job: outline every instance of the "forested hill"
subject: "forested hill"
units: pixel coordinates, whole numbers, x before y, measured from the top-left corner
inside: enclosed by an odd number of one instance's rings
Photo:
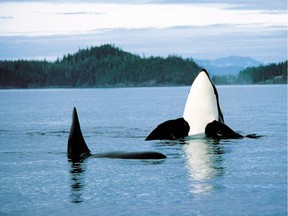
[[[238,75],[238,83],[250,84],[259,83],[274,84],[278,84],[287,83],[287,61],[284,62],[276,64],[275,63],[263,66],[253,67],[249,67],[241,71]]]
[[[59,87],[88,87],[133,86],[149,86],[172,85],[190,85],[201,68],[192,60],[174,56],[170,56],[166,58],[154,57],[145,58],[124,51],[111,45],[103,45],[99,47],[94,47],[87,49],[79,50],[77,53],[65,55],[62,59],[54,62],[40,61],[28,61],[24,60],[12,61],[0,61],[0,88],[26,88]]]
[[[103,45],[99,47],[93,47],[79,50],[77,53],[65,55],[62,59],[57,59],[55,62],[19,60],[15,61],[0,61],[0,88],[39,88],[62,87],[115,87],[138,86],[160,86],[183,85],[190,85],[197,75],[201,67],[196,64],[192,59],[186,59],[176,56],[170,56],[166,58],[158,57],[150,57],[146,58],[123,51],[120,49],[111,45]],[[236,76],[231,75],[215,76],[211,77],[216,84],[233,84],[237,83],[241,84],[266,83],[287,83],[287,60],[286,62],[264,66],[248,68],[242,71]]]

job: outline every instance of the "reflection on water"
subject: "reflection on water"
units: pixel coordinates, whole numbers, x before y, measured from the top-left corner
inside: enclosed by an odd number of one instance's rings
[[[71,202],[74,203],[80,203],[84,201],[82,197],[83,192],[85,185],[85,179],[84,174],[86,169],[85,167],[85,163],[83,162],[71,162],[70,176],[71,178]]]
[[[217,141],[209,139],[202,137],[194,137],[186,140],[183,146],[184,151],[186,156],[186,162],[189,174],[189,178],[191,182],[191,192],[196,193],[210,192],[217,189],[222,187],[217,185],[214,183],[216,182],[208,181],[218,176],[222,176],[224,173],[224,169],[222,166],[222,160],[223,162],[222,154],[224,154],[223,146],[219,145]]]

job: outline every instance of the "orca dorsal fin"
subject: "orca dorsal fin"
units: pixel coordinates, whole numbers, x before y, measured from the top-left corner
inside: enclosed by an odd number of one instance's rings
[[[81,131],[80,125],[77,112],[76,107],[73,108],[72,123],[68,140],[67,155],[69,159],[76,160],[80,160],[85,158],[89,156],[91,156],[89,148],[87,146]]]

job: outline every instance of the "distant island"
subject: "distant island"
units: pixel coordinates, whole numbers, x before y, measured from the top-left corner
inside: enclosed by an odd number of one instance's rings
[[[165,58],[161,57],[144,57],[126,52],[110,44],[106,44],[98,47],[93,47],[85,49],[80,49],[77,53],[64,55],[61,59],[51,62],[44,60],[40,61],[30,60],[18,60],[12,61],[8,60],[0,61],[0,88],[41,88],[64,87],[72,88],[101,87],[120,87],[155,86],[175,86],[190,85],[201,68],[192,58],[187,59],[174,55],[169,56]],[[247,68],[236,75],[212,75],[213,81],[217,84],[242,84],[287,83],[287,61],[284,62]]]
[[[231,56],[221,57],[216,59],[210,60],[212,59],[192,59],[199,65],[200,65],[210,72],[211,72],[212,75],[228,75],[226,74],[233,75],[238,75],[240,71],[241,71],[248,67],[254,67],[258,66],[263,65],[263,63],[254,59],[250,57],[237,56],[229,55]]]

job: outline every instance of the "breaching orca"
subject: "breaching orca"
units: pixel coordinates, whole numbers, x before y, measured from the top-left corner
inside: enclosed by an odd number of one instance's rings
[[[199,73],[192,84],[191,88],[189,92],[184,110],[183,117],[173,120],[166,121],[157,126],[146,138],[145,140],[172,140],[186,138],[184,137],[199,134],[204,134],[209,137],[220,139],[222,138],[226,139],[231,138],[243,138],[243,136],[229,128],[224,122],[224,118],[220,107],[219,98],[217,90],[215,86],[212,82],[207,71],[203,68]],[[258,136],[254,134],[245,136],[252,138],[257,138]]]
[[[154,151],[148,152],[115,152],[101,153],[92,155],[86,143],[82,133],[80,125],[76,108],[75,107],[73,108],[72,123],[68,140],[67,152],[67,156],[70,160],[75,161],[80,161],[88,157],[107,158],[131,159],[163,159],[167,157],[163,154],[158,152],[152,152]]]

